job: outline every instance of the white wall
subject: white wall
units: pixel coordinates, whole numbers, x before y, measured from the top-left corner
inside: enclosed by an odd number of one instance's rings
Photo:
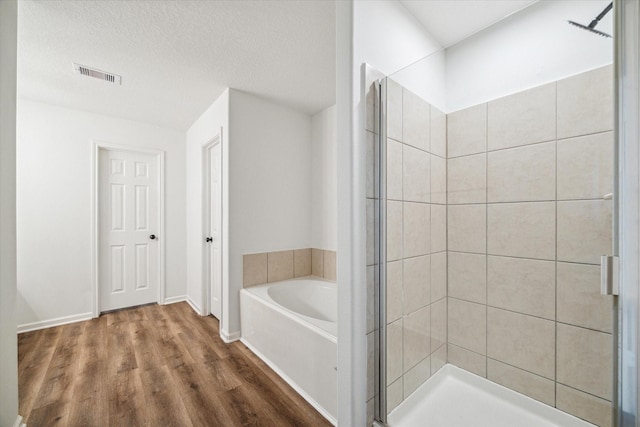
[[[335,251],[337,247],[337,163],[336,107],[335,105],[312,116],[311,123],[311,230],[311,247]]]
[[[239,292],[242,287],[242,254],[274,251],[311,247],[311,201],[310,197],[311,179],[310,167],[311,159],[311,117],[307,115],[237,90],[230,90],[230,108],[229,119],[230,129],[229,228],[230,242],[228,255],[229,265],[229,329],[231,333],[240,330]]]
[[[554,1],[541,1],[468,39],[446,50],[446,78],[447,112],[455,111],[609,64],[613,61],[613,44],[612,39],[599,36],[568,24],[567,20],[588,24],[611,0],[558,0]],[[612,34],[612,11],[597,25],[599,30]]]
[[[127,146],[158,149],[166,152],[165,190],[166,297],[182,296],[186,294],[185,249],[185,156],[183,132],[147,124],[20,99],[18,103],[17,190],[18,194],[18,325],[89,314],[92,308],[91,245],[91,160],[92,140]]]
[[[228,192],[229,172],[228,168],[229,148],[229,90],[225,90],[221,96],[203,113],[189,129],[186,136],[186,187],[187,253],[186,265],[187,273],[187,294],[191,303],[202,313],[204,309],[203,268],[203,261],[205,245],[203,229],[203,147],[218,135],[222,133],[222,195],[223,199],[222,226],[223,265],[222,282],[224,287],[228,282],[228,263],[224,254],[228,254]],[[221,326],[221,331],[226,334],[228,322],[222,321]],[[223,300],[223,312],[225,311]]]
[[[247,93],[231,89],[223,94],[194,124],[187,132],[187,249],[188,295],[193,305],[202,313],[204,288],[202,283],[204,236],[202,232],[202,147],[223,129],[223,287],[223,304],[220,334],[226,339],[239,338],[240,328],[239,292],[242,288],[242,254],[311,247],[311,118],[307,115],[272,103]]]
[[[15,424],[18,411],[17,347],[16,324],[16,230],[15,226],[16,216],[15,188],[16,114],[16,58],[17,36],[17,2],[13,0],[2,0],[0,4],[0,426],[9,427]]]
[[[446,107],[444,73],[445,69],[444,55],[439,44],[422,25],[400,2],[392,0],[382,0],[380,1],[355,1],[353,21],[354,29],[354,45],[353,54],[356,68],[365,62],[384,74],[389,75],[405,87],[411,90],[441,110]]]

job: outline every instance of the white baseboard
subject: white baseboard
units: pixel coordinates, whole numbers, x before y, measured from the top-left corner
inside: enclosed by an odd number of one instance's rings
[[[227,331],[220,330],[220,336],[223,341],[227,344],[241,339],[241,332],[239,331],[231,333],[225,332]]]
[[[300,387],[277,366],[273,363],[254,347],[241,337],[240,341],[265,363],[300,395],[304,399],[320,413],[324,417],[335,426],[337,425],[337,420],[308,394]]]
[[[166,297],[164,301],[164,305],[172,304],[180,302],[187,301],[187,296],[185,295],[180,296]]]
[[[52,319],[39,321],[20,325],[18,325],[17,329],[17,333],[21,333],[26,332],[68,324],[93,319],[93,313],[89,312],[75,315],[61,317]]]
[[[202,311],[198,305],[188,296],[186,296],[186,301],[191,307],[198,315],[201,315]]]
[[[23,417],[19,415],[18,415],[14,423],[13,427],[26,427],[26,424],[23,423]]]

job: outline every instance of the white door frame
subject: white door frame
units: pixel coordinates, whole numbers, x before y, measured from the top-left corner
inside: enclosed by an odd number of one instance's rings
[[[164,189],[165,175],[164,177],[165,152],[160,150],[112,144],[107,142],[92,140],[91,161],[91,188],[92,218],[91,222],[92,240],[91,246],[92,254],[92,314],[95,319],[100,316],[99,265],[99,246],[100,242],[99,223],[99,160],[100,150],[111,151],[124,151],[155,155],[158,162],[158,235],[158,293],[157,300],[158,304],[164,304],[165,300],[165,229],[164,214],[165,210]]]
[[[211,187],[209,174],[211,169],[210,162],[209,149],[219,144],[220,146],[220,209],[220,214],[218,228],[219,232],[221,267],[224,265],[224,259],[225,255],[223,241],[224,235],[224,231],[222,227],[224,211],[223,206],[224,176],[223,169],[223,156],[222,131],[221,131],[201,146],[202,163],[202,235],[201,237],[203,246],[202,257],[202,311],[201,315],[205,316],[212,314],[211,309],[211,301],[212,291],[211,286],[210,246],[204,240],[209,228]],[[224,306],[224,297],[225,289],[223,279],[222,268],[218,275],[220,275],[221,297],[221,303],[220,324],[222,321]]]

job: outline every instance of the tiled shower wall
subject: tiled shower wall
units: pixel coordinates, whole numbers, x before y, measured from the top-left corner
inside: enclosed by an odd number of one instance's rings
[[[387,219],[387,405],[389,412],[447,362],[446,334],[447,324],[446,274],[447,270],[446,197],[446,115],[391,79],[387,79],[387,205],[386,209]]]
[[[319,277],[336,282],[336,251],[307,248],[293,250],[248,254],[243,255],[243,287],[247,287],[301,277],[312,276]]]
[[[453,113],[448,115],[448,362],[601,426],[610,426],[613,385],[613,299],[599,294],[599,256],[611,253],[612,201],[603,197],[613,190],[613,94],[612,67],[608,66]]]

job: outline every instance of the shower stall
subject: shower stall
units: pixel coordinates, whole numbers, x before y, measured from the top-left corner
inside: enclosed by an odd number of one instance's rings
[[[620,172],[625,166],[619,142],[637,131],[637,105],[624,97],[622,71],[638,65],[624,61],[626,46],[617,39],[624,26],[622,9],[637,13],[637,3],[616,1],[613,13],[598,18],[598,33],[615,34],[611,39],[567,24],[572,12],[579,15],[587,2],[539,2],[454,46],[436,52],[388,76],[366,68],[367,186],[367,272],[373,306],[369,369],[376,424],[392,426],[620,426],[635,425],[637,371],[635,358],[637,305],[623,306],[621,292],[634,293],[618,286],[621,208],[618,197]],[[526,45],[494,41],[515,26],[530,32],[530,24],[553,8],[563,40],[537,42],[533,33]],[[633,129],[622,116],[636,113]],[[622,395],[630,399],[626,416],[622,408]],[[549,53],[549,43],[554,43],[555,56]],[[580,52],[586,42],[591,52]],[[591,2],[597,8],[608,2]]]

